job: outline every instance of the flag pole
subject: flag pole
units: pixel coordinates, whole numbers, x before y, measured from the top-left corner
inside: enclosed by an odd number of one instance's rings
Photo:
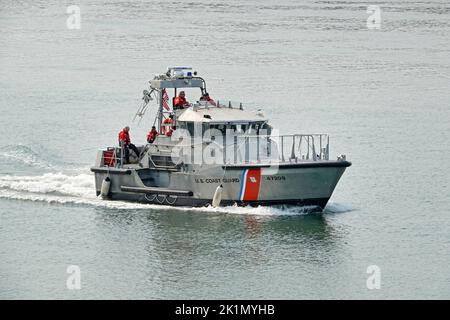
[[[161,131],[163,111],[163,93],[165,90],[166,89],[162,89],[159,93],[159,102],[158,119],[158,132],[162,132]]]

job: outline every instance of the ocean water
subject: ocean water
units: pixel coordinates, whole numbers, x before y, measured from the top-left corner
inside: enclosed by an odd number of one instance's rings
[[[22,1],[2,0],[0,7],[0,259],[0,299],[107,299],[204,299],[208,298],[337,299],[450,299],[450,4],[444,0],[402,1],[308,1],[304,0],[234,1]],[[331,134],[331,157],[343,154],[354,164],[346,171],[323,213],[310,213],[302,207],[191,209],[97,200],[90,170],[97,148],[115,144],[119,130],[129,123],[133,142],[143,143],[156,109],[152,108],[140,124],[131,121],[150,78],[172,65],[191,65],[206,79],[211,97],[243,102],[245,108],[262,110],[283,133],[308,132]],[[80,6],[81,29],[67,29],[68,5]],[[67,289],[68,269],[71,264],[81,268],[80,289]],[[368,5],[380,6],[380,29],[368,29]],[[374,289],[366,282],[379,274],[380,288]],[[366,273],[371,265],[380,273]]]

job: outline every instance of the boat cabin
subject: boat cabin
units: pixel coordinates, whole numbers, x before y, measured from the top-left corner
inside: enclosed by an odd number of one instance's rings
[[[158,92],[158,96],[159,108],[157,116],[157,120],[159,131],[162,132],[163,120],[173,114],[174,125],[176,129],[185,129],[192,135],[200,133],[199,128],[203,134],[209,130],[218,130],[224,135],[228,132],[256,135],[261,133],[270,134],[270,127],[267,120],[261,112],[252,112],[243,109],[242,102],[235,106],[229,101],[225,103],[222,101],[208,101],[204,100],[191,103],[185,109],[175,109],[174,100],[178,93],[184,89],[193,88],[198,88],[200,97],[207,93],[205,80],[197,75],[190,67],[174,67],[167,70],[166,74],[156,76],[155,79],[150,81],[150,85],[151,89]],[[169,99],[169,89],[173,94],[173,98]],[[169,100],[173,101],[169,105]]]

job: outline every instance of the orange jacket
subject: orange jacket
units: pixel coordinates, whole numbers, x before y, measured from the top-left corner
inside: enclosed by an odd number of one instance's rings
[[[202,96],[201,98],[200,96],[200,101],[206,101],[212,105],[216,106],[216,104],[214,100],[208,96]]]
[[[178,96],[178,97],[175,98],[174,103],[174,107],[179,108],[183,108],[188,104],[186,98]]]
[[[130,143],[130,138],[129,134],[125,129],[125,127],[119,134],[119,143],[121,142],[125,144],[126,145]]]
[[[156,130],[152,130],[148,133],[147,138],[147,142],[152,143],[153,143],[156,138],[159,134]]]

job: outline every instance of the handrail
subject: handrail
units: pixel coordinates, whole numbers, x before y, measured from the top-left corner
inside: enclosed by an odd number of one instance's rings
[[[280,162],[289,162],[303,160],[310,160],[314,161],[323,160],[329,160],[329,136],[326,134],[292,134],[288,135],[238,135],[234,136],[233,143],[228,143],[227,139],[223,139],[219,144],[217,138],[213,140],[204,140],[198,143],[186,143],[164,144],[167,147],[175,147],[183,149],[188,147],[188,150],[197,146],[213,146],[222,152],[224,163],[229,162],[241,162],[246,163],[254,161],[261,162],[269,160],[274,161],[276,156]]]
[[[159,143],[147,144],[144,149],[149,153],[149,166],[161,169],[178,169],[181,163],[189,164],[192,160],[192,152],[196,147],[200,147],[203,155],[204,148],[208,146],[220,151],[222,156],[216,160],[221,163],[242,163],[289,162],[308,161],[329,160],[329,138],[328,134],[297,134],[275,135],[243,135],[234,135],[232,143],[227,139],[218,142],[217,138],[204,140],[196,143],[192,143],[187,139],[181,139],[172,143]],[[180,152],[177,156],[178,160],[174,165],[169,166],[157,164],[151,156],[156,155],[152,150],[151,146],[166,148],[164,154],[172,156],[171,151],[175,148],[181,148]],[[119,168],[123,167],[123,161],[120,161],[118,154],[119,147],[114,147],[113,155],[115,159],[115,167]],[[140,161],[145,157],[141,156]]]
[[[328,136],[328,134],[296,134],[274,135],[247,135],[242,134],[238,135],[233,135],[236,137],[241,139],[244,138],[270,138],[287,137],[291,137],[296,136],[294,137],[311,136]],[[199,145],[211,143],[213,141],[210,139],[202,139],[202,142],[198,143],[194,143],[182,144],[177,142],[173,143],[153,143],[152,145],[158,146],[169,147],[189,147],[195,145]],[[187,140],[181,138],[178,140]]]
[[[178,169],[181,163],[181,161],[180,161],[172,166],[157,165],[154,161],[152,157],[152,156],[147,157],[152,164],[154,168],[161,169]]]

